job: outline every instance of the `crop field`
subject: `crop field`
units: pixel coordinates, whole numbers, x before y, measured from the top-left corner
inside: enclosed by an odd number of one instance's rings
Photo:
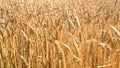
[[[120,68],[120,0],[0,0],[0,68]]]

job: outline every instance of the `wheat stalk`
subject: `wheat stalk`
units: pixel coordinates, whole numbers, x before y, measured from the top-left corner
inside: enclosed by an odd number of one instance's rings
[[[28,63],[26,59],[21,55],[17,56],[23,61],[27,68],[28,64]]]
[[[37,34],[34,28],[29,24],[28,25],[34,34],[37,36]]]
[[[120,39],[120,33],[114,26],[110,25],[111,28]]]
[[[75,15],[75,20],[77,24],[78,28],[81,28],[81,25],[78,17],[76,16]]]

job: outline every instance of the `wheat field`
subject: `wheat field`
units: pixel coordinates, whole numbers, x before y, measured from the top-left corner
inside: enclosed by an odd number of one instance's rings
[[[120,68],[120,6],[120,0],[0,0],[0,68]]]

